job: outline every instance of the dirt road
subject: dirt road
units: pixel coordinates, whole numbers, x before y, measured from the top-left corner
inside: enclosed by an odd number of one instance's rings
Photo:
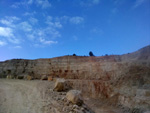
[[[53,88],[53,82],[41,81],[32,81],[18,80],[14,80],[0,79],[0,113],[48,113],[48,112],[50,113],[51,110],[56,111],[56,109],[52,109],[48,108],[51,107],[56,103],[51,94],[51,96],[47,96],[49,95],[48,92],[49,91]]]
[[[0,79],[0,113],[71,113],[69,112],[73,110],[74,105],[70,104],[63,100],[65,98],[66,92],[55,92],[53,91],[54,83],[52,80],[51,82],[47,81],[36,80],[30,81],[24,80],[4,79]],[[100,104],[99,106],[100,101],[93,100],[89,98],[87,99],[85,99],[85,103],[92,108],[95,112],[96,113],[122,113],[120,110],[108,107],[106,108],[100,108]],[[80,113],[82,112],[70,112],[72,113]],[[88,109],[88,108],[86,105],[86,108],[84,109]],[[93,113],[88,111],[87,113]],[[83,109],[82,106],[81,109]]]

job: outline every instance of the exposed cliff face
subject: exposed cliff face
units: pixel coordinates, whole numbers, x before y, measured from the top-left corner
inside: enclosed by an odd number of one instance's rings
[[[101,76],[104,76],[104,73],[107,71],[111,71],[117,69],[116,60],[115,62],[114,56],[109,56],[108,58],[98,57],[85,57],[69,56],[66,56],[62,57],[47,59],[29,60],[17,59],[11,60],[3,62],[0,64],[1,72],[0,72],[2,77],[3,75],[4,77],[9,74],[15,75],[30,74],[34,75],[37,77],[39,77],[45,74],[48,75],[57,76],[66,78],[77,79],[100,79]],[[110,67],[114,65],[116,65],[116,67]]]
[[[86,79],[107,80],[114,79],[123,74],[127,72],[128,72],[130,66],[133,65],[142,65],[146,66],[150,64],[149,63],[145,61],[141,62],[131,61],[126,62],[118,60],[119,58],[120,60],[120,56],[116,56],[96,57],[86,57],[68,56],[63,56],[65,57],[61,57],[49,59],[45,59],[29,60],[18,59],[10,60],[3,62],[0,63],[0,73],[1,77],[5,77],[9,74],[17,76],[30,74],[31,75],[38,78],[43,75],[51,75],[55,77],[61,77],[69,79]]]
[[[65,78],[70,80],[74,88],[81,89],[84,94],[91,97],[96,98],[105,98],[109,99],[115,97],[117,102],[115,103],[121,103],[119,104],[129,107],[139,106],[141,103],[145,103],[140,106],[146,106],[150,105],[150,89],[149,91],[150,85],[150,46],[141,49],[133,53],[122,55],[121,56],[117,55],[112,56],[92,57],[69,56],[60,57],[49,59],[26,60],[20,59],[9,60],[4,62],[0,62],[0,77],[6,77],[8,74],[16,76],[26,75],[29,74],[35,78],[39,78],[43,75],[50,75],[56,77],[60,77]]]

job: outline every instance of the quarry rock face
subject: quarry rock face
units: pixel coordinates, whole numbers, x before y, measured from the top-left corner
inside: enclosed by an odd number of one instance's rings
[[[83,95],[93,98],[98,99],[104,100],[108,100],[108,103],[111,104],[120,105],[132,109],[136,109],[136,108],[144,110],[150,110],[150,53],[150,45],[135,52],[127,54],[121,55],[116,55],[96,57],[69,56],[60,57],[49,59],[26,60],[22,59],[18,59],[8,60],[4,62],[0,62],[0,77],[5,79],[7,75],[11,75],[15,77],[19,77],[23,75],[29,75],[36,79],[40,79],[44,75],[50,76],[53,78],[63,78],[68,80],[73,88],[82,91]]]

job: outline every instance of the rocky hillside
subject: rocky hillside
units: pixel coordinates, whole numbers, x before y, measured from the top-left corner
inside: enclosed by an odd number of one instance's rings
[[[5,77],[8,75],[19,76],[23,76],[30,75],[37,79],[41,78],[41,76],[45,75],[49,75],[55,77],[59,77],[67,79],[72,83],[72,87],[79,89],[87,96],[94,98],[109,100],[104,103],[112,104],[119,105],[124,106],[128,108],[150,109],[148,106],[150,106],[150,49],[150,45],[135,52],[127,54],[121,55],[116,55],[96,57],[92,57],[70,56],[66,56],[48,59],[27,60],[21,59],[17,59],[9,60],[4,62],[0,62],[0,77]]]
[[[43,75],[51,75],[55,77],[61,77],[69,79],[79,79],[106,80],[114,79],[123,74],[124,74],[129,71],[130,67],[137,66],[144,66],[149,67],[150,65],[150,46],[147,46],[135,52],[129,54],[121,55],[113,55],[109,56],[93,57],[73,56],[66,56],[48,59],[27,60],[23,59],[16,59],[8,60],[4,62],[0,62],[0,77],[5,77],[9,74],[15,76],[28,75],[28,74],[35,77],[35,78],[39,78]]]

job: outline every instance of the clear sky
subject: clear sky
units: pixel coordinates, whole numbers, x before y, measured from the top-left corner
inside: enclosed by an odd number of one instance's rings
[[[0,61],[16,58],[32,59],[43,58],[49,58],[66,55],[71,55],[74,53],[78,55],[88,55],[90,50],[95,54],[93,55],[99,56],[107,54],[122,54],[135,51],[140,48],[146,46],[150,44],[150,0],[0,0]]]

